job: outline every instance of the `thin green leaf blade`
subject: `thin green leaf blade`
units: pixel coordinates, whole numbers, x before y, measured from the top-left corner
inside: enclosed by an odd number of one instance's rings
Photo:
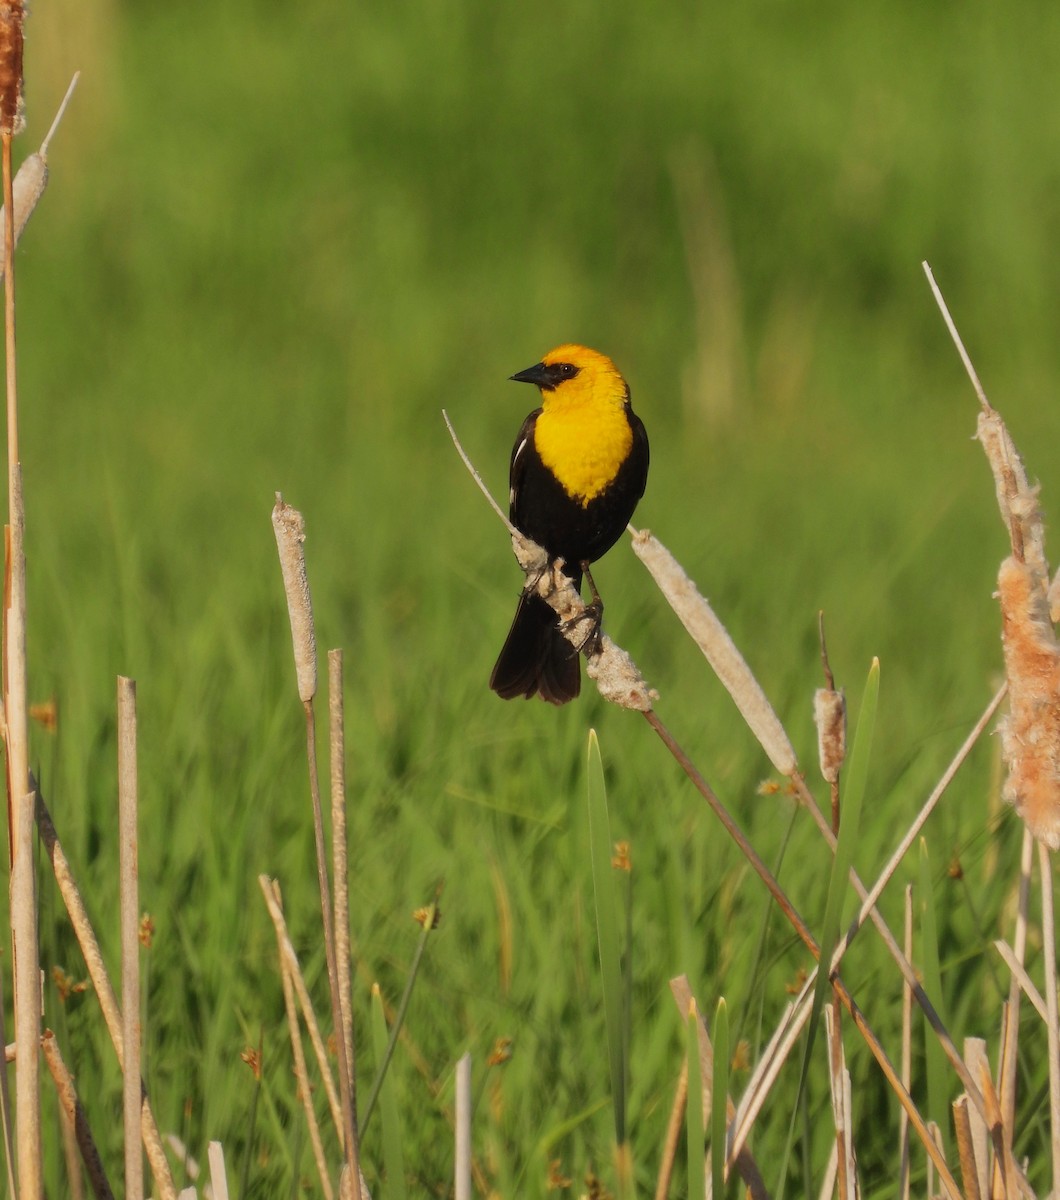
[[[406,1200],[407,1196],[404,1161],[402,1148],[403,1135],[392,1078],[388,1074],[383,1080],[379,1096],[379,1106],[382,1124],[383,1157],[387,1185],[385,1193],[389,1200]],[[371,1019],[373,1048],[377,1062],[381,1062],[387,1051],[388,1033],[379,984],[373,984],[371,998]]]

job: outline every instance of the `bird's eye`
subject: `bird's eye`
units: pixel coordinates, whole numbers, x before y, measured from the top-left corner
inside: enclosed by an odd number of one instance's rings
[[[558,365],[558,372],[563,379],[569,379],[574,377],[577,373],[577,369],[573,364],[567,363],[562,363]]]

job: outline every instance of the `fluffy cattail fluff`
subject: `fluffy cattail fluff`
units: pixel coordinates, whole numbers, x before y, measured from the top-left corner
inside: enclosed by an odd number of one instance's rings
[[[25,126],[23,91],[23,28],[25,16],[25,5],[17,0],[0,0],[0,133],[12,135],[22,132]]]
[[[999,723],[1003,754],[1008,770],[1002,796],[1013,805],[1034,836],[1054,850],[1060,848],[1060,649],[1049,615],[1047,593],[1041,575],[1030,565],[1008,556],[1000,566],[998,589],[1002,618],[1002,634],[1010,703],[1009,714]]]
[[[845,758],[846,748],[846,715],[845,696],[843,691],[824,688],[816,691],[814,697],[814,719],[817,730],[820,767],[824,780],[830,784],[836,783]]]
[[[299,696],[303,703],[309,703],[315,695],[317,688],[317,670],[315,636],[311,597],[304,557],[305,523],[301,513],[284,502],[280,493],[276,493],[276,502],[272,514],[272,518],[279,554],[291,625]]]

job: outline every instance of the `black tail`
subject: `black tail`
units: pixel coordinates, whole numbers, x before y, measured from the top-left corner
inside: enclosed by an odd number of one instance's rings
[[[536,594],[524,592],[520,599],[510,631],[490,678],[490,687],[504,699],[523,697],[528,699],[536,694],[552,704],[561,705],[577,697],[580,691],[580,670],[577,652],[560,631],[556,612]]]

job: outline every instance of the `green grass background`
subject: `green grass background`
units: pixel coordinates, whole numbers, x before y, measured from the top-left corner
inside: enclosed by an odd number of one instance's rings
[[[51,153],[53,182],[18,251],[19,363],[28,529],[31,693],[60,702],[58,734],[36,733],[32,757],[115,969],[117,964],[114,676],[139,681],[142,899],[158,927],[147,961],[146,1076],[159,1119],[203,1158],[208,1138],[224,1140],[231,1170],[246,1151],[253,1084],[239,1051],[264,1037],[266,1079],[251,1163],[252,1197],[313,1193],[315,1177],[295,1106],[272,935],[255,876],[279,876],[298,943],[325,1006],[302,727],[269,512],[277,489],[305,513],[319,645],[345,647],[357,997],[363,1078],[371,1079],[366,1020],[372,979],[395,1002],[419,931],[409,916],[444,879],[443,917],[411,1005],[408,1029],[429,1079],[406,1047],[394,1060],[413,1194],[444,1195],[451,1170],[451,1065],[468,1048],[477,1062],[476,1149],[498,1196],[543,1196],[550,1159],[575,1179],[610,1172],[608,1080],[587,851],[584,756],[589,726],[599,730],[616,834],[632,841],[635,948],[631,1123],[638,1182],[650,1186],[684,1044],[666,980],[686,971],[706,1012],[726,995],[734,1040],[768,1033],[806,956],[768,914],[764,893],[641,720],[587,695],[566,709],[497,701],[485,684],[521,584],[505,536],[458,462],[440,417],[444,405],[496,495],[504,496],[510,440],[535,397],[505,380],[560,341],[583,340],[616,357],[652,438],[653,472],[638,517],[672,548],[726,621],[813,769],[812,690],[821,683],[815,617],[824,608],[835,676],[857,697],[873,654],[882,658],[881,706],[858,868],[872,875],[995,688],[1001,657],[992,585],[1006,542],[975,431],[976,405],[919,269],[930,259],[986,385],[1057,511],[1060,11],[1046,4],[633,4],[178,4],[60,0],[33,7],[27,45],[28,151],[43,134],[74,68],[83,80]],[[610,628],[662,694],[658,709],[771,863],[791,818],[786,800],[755,795],[769,765],[623,543],[598,568]],[[996,814],[996,746],[984,741],[929,827],[947,1008],[955,1036],[992,1035],[1004,979],[990,955],[1015,871],[1018,822]],[[45,1019],[58,1030],[116,1177],[121,1086],[91,997],[61,1001],[48,982]],[[866,1053],[850,1039],[858,1156],[872,1195],[896,1189],[895,1107]],[[869,932],[844,973],[896,1057],[899,981]],[[828,859],[807,821],[797,820],[780,878],[802,912],[821,920]],[[84,974],[48,876],[41,884],[44,964]],[[1021,1139],[1042,1188],[1041,1054],[1027,1050]],[[821,1081],[811,1090],[801,1160],[819,1177],[829,1137]],[[786,1132],[795,1065],[755,1143],[768,1176]],[[484,1058],[498,1036],[514,1039],[513,1060],[487,1073]],[[61,1191],[57,1125],[46,1140],[50,1186]],[[363,1146],[372,1173],[382,1154],[375,1126]],[[884,907],[897,921],[899,882]]]

